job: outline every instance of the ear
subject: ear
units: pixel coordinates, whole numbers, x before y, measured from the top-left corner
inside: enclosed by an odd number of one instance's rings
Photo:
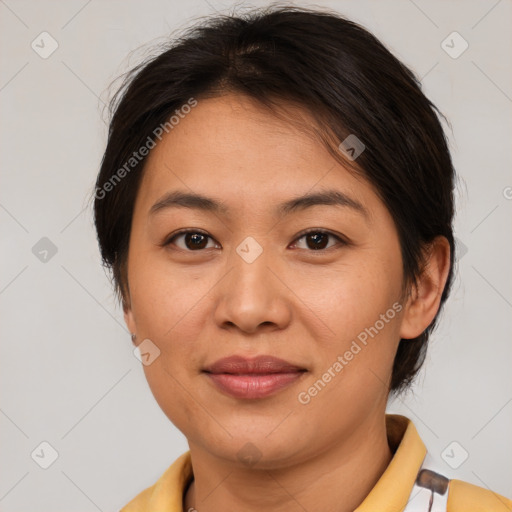
[[[408,339],[416,338],[423,333],[433,320],[439,309],[442,295],[450,269],[450,246],[448,240],[443,236],[437,236],[425,251],[425,264],[422,273],[418,276],[416,285],[412,287],[411,292],[407,300],[401,326],[400,333],[401,338]]]

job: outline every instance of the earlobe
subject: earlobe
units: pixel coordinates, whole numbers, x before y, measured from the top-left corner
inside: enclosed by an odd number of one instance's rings
[[[435,238],[426,250],[425,264],[422,272],[417,278],[417,282],[412,288],[406,304],[400,332],[401,339],[415,339],[424,332],[434,319],[439,309],[442,296],[450,270],[450,245],[446,237],[440,236]]]
[[[128,305],[123,301],[124,320],[129,330],[132,335],[132,342],[136,341],[133,335],[134,334],[136,334],[136,325],[131,307]]]

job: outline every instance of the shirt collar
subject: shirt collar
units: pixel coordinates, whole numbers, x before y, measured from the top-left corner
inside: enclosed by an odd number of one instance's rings
[[[377,509],[381,512],[396,512],[403,511],[406,506],[419,471],[427,452],[426,448],[411,420],[401,415],[387,414],[386,423],[388,442],[392,450],[396,447],[394,455],[388,466],[376,484],[355,512],[373,512]]]
[[[403,416],[394,414],[386,414],[386,423],[388,442],[394,455],[390,463],[376,484],[355,512],[398,512],[403,511],[408,501],[418,473],[427,452],[424,444],[411,420]],[[170,512],[182,512],[183,494],[193,477],[190,450],[179,457],[165,472],[153,487],[149,488],[136,498],[120,512],[162,510]],[[144,494],[146,505],[139,508],[137,500],[142,499]],[[135,505],[134,509],[130,509],[130,505]]]

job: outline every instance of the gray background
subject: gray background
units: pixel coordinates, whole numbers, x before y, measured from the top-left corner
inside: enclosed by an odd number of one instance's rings
[[[164,40],[172,31],[186,26],[193,17],[229,10],[233,2],[179,1],[40,1],[0,0],[0,86],[2,157],[2,185],[0,191],[1,253],[0,300],[1,313],[0,510],[6,512],[117,510],[141,490],[154,482],[176,457],[187,449],[186,441],[163,414],[150,393],[100,261],[88,202],[107,137],[103,105],[109,98],[108,84],[146,55],[147,45]],[[465,480],[512,496],[512,459],[511,300],[511,238],[512,180],[511,171],[511,1],[353,1],[339,1],[295,4],[330,7],[365,25],[421,77],[425,92],[450,119],[454,131],[449,133],[455,165],[460,174],[456,230],[461,252],[453,294],[431,345],[426,368],[410,394],[390,404],[389,409],[412,418],[435,460],[447,476]],[[447,55],[441,43],[455,30],[470,44],[457,59]],[[38,36],[45,30],[58,42],[58,49],[45,60],[31,48],[32,41],[48,50],[51,42]],[[47,470],[37,465],[52,455],[39,444],[45,440],[60,454]],[[462,48],[460,40],[447,39],[454,52]],[[58,250],[54,256],[47,241],[38,242],[46,236]],[[262,2],[243,5],[268,5]]]

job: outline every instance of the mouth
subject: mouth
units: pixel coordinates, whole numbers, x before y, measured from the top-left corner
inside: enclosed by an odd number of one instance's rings
[[[288,387],[300,379],[308,370],[283,360],[270,356],[259,356],[251,359],[240,356],[233,356],[228,358],[224,358],[205,368],[203,372],[215,386],[218,390],[230,396],[240,399],[258,399],[270,396]]]

